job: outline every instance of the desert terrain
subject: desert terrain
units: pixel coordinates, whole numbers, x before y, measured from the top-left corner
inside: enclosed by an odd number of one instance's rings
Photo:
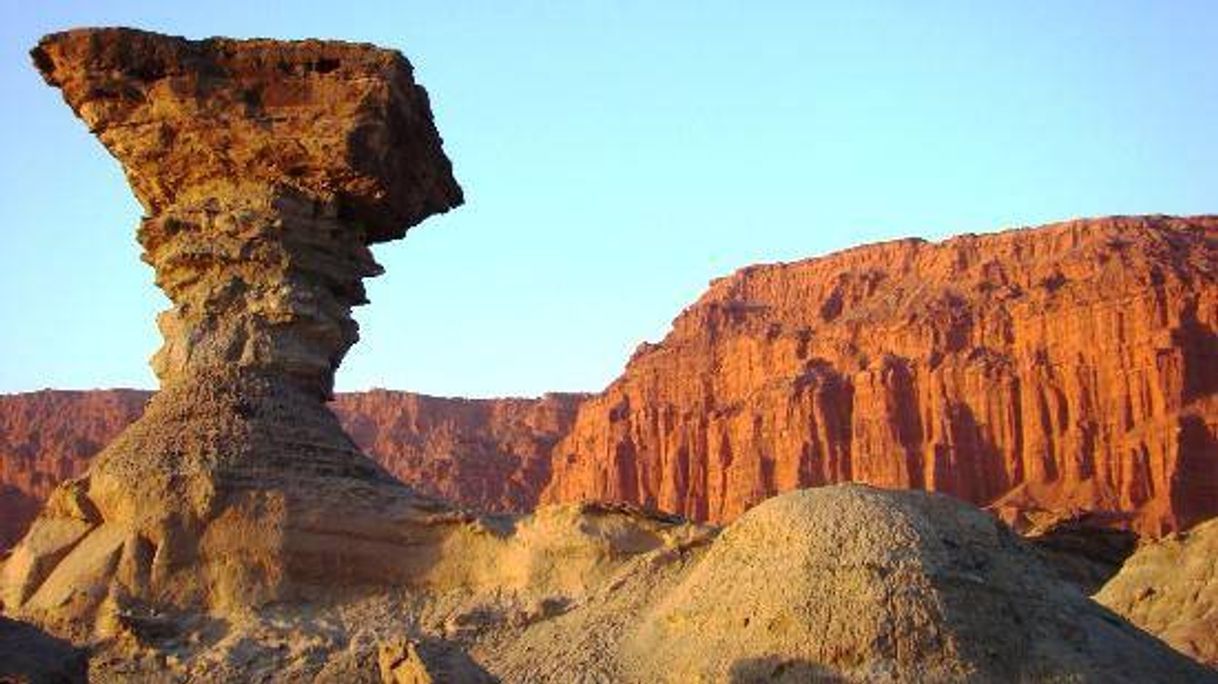
[[[402,53],[370,45],[318,40],[191,40],[132,29],[81,29],[48,35],[31,52],[35,67],[120,165],[145,213],[135,235],[171,306],[156,320],[164,343],[151,362],[160,390],[40,391],[0,397],[0,681],[669,682],[839,681],[1218,682],[1218,216],[1108,216],[929,241],[914,238],[871,244],[797,262],[752,265],[718,279],[677,317],[661,342],[640,345],[615,381],[598,393],[495,399],[438,398],[402,391],[334,392],[334,374],[359,335],[352,308],[369,303],[363,280],[383,272],[371,250],[466,202],[424,90]]]

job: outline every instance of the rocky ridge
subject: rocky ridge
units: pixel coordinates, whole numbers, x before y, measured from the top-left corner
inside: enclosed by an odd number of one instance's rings
[[[545,502],[599,499],[631,502],[705,520],[727,522],[778,491],[843,481],[945,492],[997,511],[1018,528],[1028,526],[1027,513],[1086,511],[1152,536],[1183,529],[1218,512],[1218,218],[1149,216],[1083,220],[989,235],[965,235],[939,243],[905,240],[866,246],[807,261],[750,267],[718,281],[678,318],[662,343],[640,347],[619,379],[581,406],[572,430],[556,448]]]
[[[1018,529],[1031,531],[1046,519],[1086,515],[1090,522],[1156,536],[1217,514],[1215,354],[1215,218],[1115,217],[984,236],[963,236],[938,245],[912,240],[868,246],[792,264],[752,267],[721,281],[676,320],[673,331],[661,345],[644,345],[618,381],[589,401],[557,395],[533,404],[427,399],[392,393],[338,399],[336,410],[358,443],[404,481],[473,508],[499,511],[529,509],[536,502],[599,499],[635,502],[703,520],[727,520],[778,490],[844,480],[944,491],[992,508]],[[10,489],[9,507],[29,511],[33,502]],[[39,491],[20,477],[5,480],[37,498]],[[63,475],[63,462],[49,466]]]
[[[397,478],[423,492],[471,510],[500,513],[532,511],[550,474],[550,452],[572,423],[576,409],[586,395],[553,393],[534,399],[468,399],[432,397],[408,392],[376,390],[338,394],[331,406],[346,431],[361,449]]]

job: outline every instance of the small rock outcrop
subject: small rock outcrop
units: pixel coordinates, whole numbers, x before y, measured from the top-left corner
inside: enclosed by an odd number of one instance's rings
[[[1157,636],[1181,652],[1218,669],[1218,519],[1200,525],[1184,533],[1176,534],[1141,547],[1094,597],[1099,602],[1145,630]]]
[[[427,536],[429,518],[445,508],[417,495],[361,454],[327,408],[335,369],[357,336],[350,308],[366,302],[361,279],[380,273],[369,245],[402,237],[408,228],[463,201],[432,121],[428,98],[400,53],[364,45],[314,41],[193,41],[127,29],[89,29],[49,35],[31,52],[37,68],[121,164],[146,213],[136,236],[173,307],[158,319],[166,343],[151,362],[163,386],[142,415],[97,457],[84,477],[61,484],[4,568],[0,584],[6,609],[48,624],[87,630],[99,608],[142,604],[226,610],[294,597],[316,584],[331,588],[403,580],[431,562],[401,542]]]
[[[45,500],[61,481],[81,475],[87,468],[89,460],[141,414],[150,396],[147,391],[116,389],[112,390],[73,391],[46,390],[12,395],[0,396],[0,551],[8,549],[23,536]]]
[[[392,639],[378,645],[378,664],[383,684],[445,684],[450,682],[464,684],[493,684],[496,680],[459,652],[441,645],[432,645],[404,639]]]
[[[1218,217],[1143,216],[1090,219],[988,235],[963,235],[940,243],[906,240],[870,245],[796,263],[753,266],[714,282],[707,293],[680,315],[662,343],[640,347],[619,379],[581,406],[573,428],[555,449],[552,480],[541,498],[545,502],[597,499],[637,503],[701,520],[729,521],[771,495],[796,488],[844,481],[944,492],[995,510],[1016,526],[1028,511],[1091,511],[1145,535],[1158,536],[1218,514]]]

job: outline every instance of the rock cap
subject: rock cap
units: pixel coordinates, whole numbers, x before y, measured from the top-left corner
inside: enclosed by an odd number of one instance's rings
[[[287,41],[211,38],[197,41],[127,28],[88,28],[49,34],[30,53],[47,83],[61,89],[66,102],[122,164],[141,204],[154,216],[172,205],[247,194],[252,188],[281,187],[338,209],[340,219],[354,228],[362,226],[368,243],[397,239],[428,216],[461,205],[463,198],[433,122],[427,92],[414,81],[411,64],[398,52],[364,44],[315,40]]]

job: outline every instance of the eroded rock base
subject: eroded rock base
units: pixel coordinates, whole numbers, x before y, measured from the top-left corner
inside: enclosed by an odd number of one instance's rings
[[[213,369],[169,385],[151,401],[145,414],[98,456],[87,476],[61,485],[5,566],[1,587],[7,609],[49,624],[70,625],[76,633],[102,619],[104,605],[120,611],[131,602],[159,609],[229,611],[309,596],[316,586],[326,591],[372,583],[406,583],[436,560],[410,547],[434,541],[432,531],[461,516],[403,486],[357,450],[331,413],[311,395],[291,382],[248,371]]]

